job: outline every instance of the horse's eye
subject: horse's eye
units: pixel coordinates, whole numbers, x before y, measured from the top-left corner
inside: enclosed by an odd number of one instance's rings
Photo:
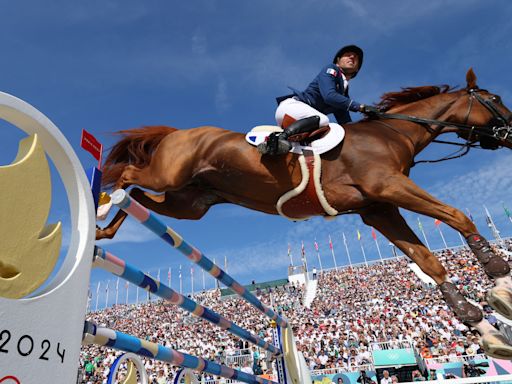
[[[501,104],[501,97],[496,95],[494,95],[491,97],[491,101]]]

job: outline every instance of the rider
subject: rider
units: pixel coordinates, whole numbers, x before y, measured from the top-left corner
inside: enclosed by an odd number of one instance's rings
[[[284,128],[283,133],[272,133],[265,142],[259,145],[258,149],[262,154],[279,155],[287,153],[292,147],[287,137],[298,133],[309,132],[329,124],[329,120],[326,115],[332,113],[340,125],[351,121],[349,111],[371,114],[377,112],[377,108],[361,104],[348,96],[348,81],[355,77],[361,68],[364,56],[362,49],[355,45],[348,45],[340,49],[334,57],[332,64],[326,65],[309,85],[306,90],[302,92],[292,88],[293,94],[277,98],[278,106],[275,117],[278,124]]]

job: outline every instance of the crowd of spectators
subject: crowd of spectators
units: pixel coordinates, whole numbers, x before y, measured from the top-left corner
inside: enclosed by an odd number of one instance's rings
[[[414,346],[423,358],[480,354],[479,335],[457,320],[442,298],[438,289],[421,280],[409,267],[406,259],[398,258],[365,266],[360,266],[320,272],[316,296],[309,309],[303,305],[305,287],[293,284],[255,292],[260,299],[268,305],[272,304],[290,321],[299,350],[303,352],[310,369],[333,369],[358,370],[366,364],[372,364],[371,348],[386,348],[386,342],[407,342]],[[251,355],[251,370],[256,374],[272,374],[274,367],[264,350],[257,349],[213,325],[191,315],[177,307],[160,300],[137,305],[120,305],[101,311],[89,313],[87,319],[97,324],[125,332],[193,355],[224,364],[227,357],[243,353]],[[493,325],[496,321],[485,301],[485,292],[492,285],[470,250],[461,249],[456,251],[445,250],[438,253],[439,258],[446,268],[451,279],[466,296],[482,305],[486,316]],[[194,299],[268,341],[272,340],[271,328],[265,318],[242,299],[235,297],[221,299],[219,289],[195,294]],[[83,382],[93,384],[104,383],[110,366],[119,352],[94,346],[87,346],[82,349],[80,364],[85,376]],[[151,383],[170,383],[177,368],[149,359],[144,359],[147,372],[151,375]],[[240,360],[237,368],[242,368],[244,362]]]

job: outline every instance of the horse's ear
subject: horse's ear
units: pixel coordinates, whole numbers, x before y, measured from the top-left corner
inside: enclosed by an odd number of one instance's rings
[[[472,89],[477,88],[476,82],[477,78],[472,68],[470,68],[467,73],[466,76],[467,85],[467,89]]]

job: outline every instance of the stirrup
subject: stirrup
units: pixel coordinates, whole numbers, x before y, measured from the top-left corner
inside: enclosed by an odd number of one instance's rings
[[[290,151],[292,147],[290,143],[286,140],[281,138],[279,133],[274,132],[270,134],[265,142],[261,143],[257,146],[258,151],[263,155],[271,155],[273,156],[286,154]]]

